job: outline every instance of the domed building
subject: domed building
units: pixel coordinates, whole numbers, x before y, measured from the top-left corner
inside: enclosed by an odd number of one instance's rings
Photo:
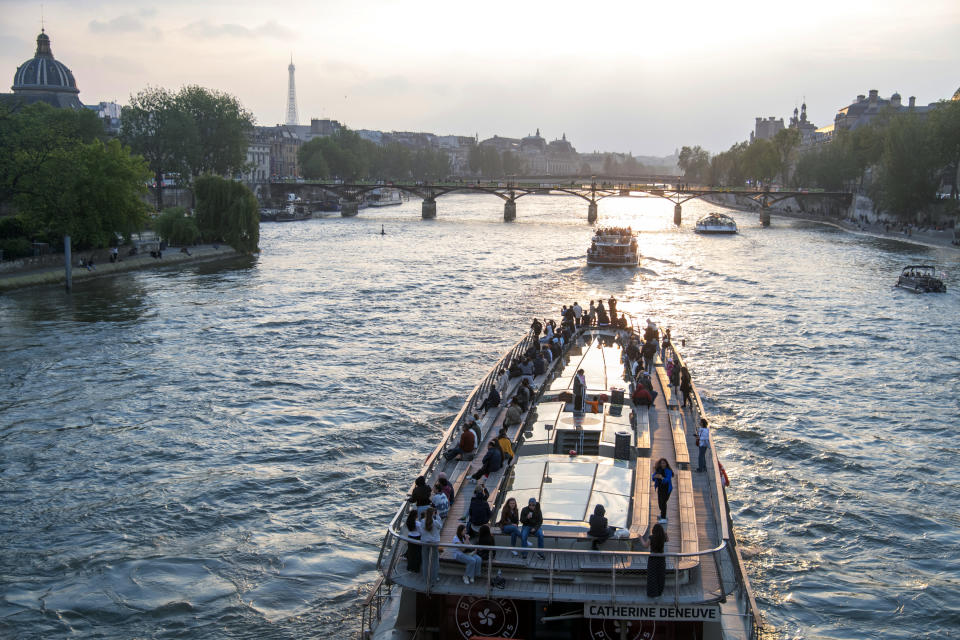
[[[14,94],[3,94],[4,102],[13,103],[19,102],[29,104],[42,101],[59,108],[81,109],[85,108],[78,98],[79,91],[73,74],[68,67],[54,58],[50,44],[50,39],[42,29],[37,38],[37,47],[34,57],[26,61],[17,68],[12,88]]]

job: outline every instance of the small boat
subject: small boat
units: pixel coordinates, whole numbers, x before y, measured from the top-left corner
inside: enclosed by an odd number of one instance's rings
[[[625,228],[604,228],[596,230],[587,254],[587,266],[638,266],[640,256],[637,243],[636,235],[630,227]]]
[[[733,218],[723,213],[715,212],[707,215],[699,219],[695,226],[695,232],[702,234],[735,234],[739,231],[737,225]]]
[[[943,281],[943,274],[936,271],[935,267],[928,265],[911,265],[904,268],[895,286],[917,293],[937,292],[942,293],[946,293],[946,286]]]

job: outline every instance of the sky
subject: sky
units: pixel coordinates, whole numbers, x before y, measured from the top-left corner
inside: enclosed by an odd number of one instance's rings
[[[300,123],[307,124],[310,118],[333,118],[355,129],[426,131],[441,134],[523,137],[539,129],[548,141],[565,134],[579,152],[612,151],[664,156],[682,145],[700,145],[715,153],[749,137],[756,116],[788,117],[805,100],[812,123],[828,126],[839,109],[873,88],[884,98],[895,92],[924,104],[950,98],[960,86],[960,3],[956,0],[809,0],[784,4],[777,0],[588,2],[500,0],[472,3],[444,1],[328,0],[271,2],[239,0],[148,1],[46,0],[42,3],[0,1],[0,66],[12,81],[17,66],[32,57],[42,15],[55,57],[74,71],[84,104],[108,100],[126,103],[130,95],[150,85],[171,88],[195,84],[232,93],[266,126],[285,121],[289,60],[294,59]]]

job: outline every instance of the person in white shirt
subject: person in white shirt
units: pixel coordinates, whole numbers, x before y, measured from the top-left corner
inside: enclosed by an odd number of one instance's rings
[[[702,472],[706,471],[706,452],[709,446],[709,438],[708,421],[701,417],[700,427],[697,434],[697,440],[699,448],[699,456],[697,472]]]

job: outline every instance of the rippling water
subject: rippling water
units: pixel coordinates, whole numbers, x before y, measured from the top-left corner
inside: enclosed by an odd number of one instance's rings
[[[685,351],[717,429],[714,440],[731,476],[734,518],[761,607],[783,638],[942,638],[960,630],[958,448],[955,426],[960,411],[959,254],[841,232],[821,225],[780,219],[761,230],[754,215],[734,214],[744,231],[735,238],[702,238],[689,229],[706,204],[687,203],[684,230],[674,230],[670,202],[605,199],[600,222],[641,227],[644,262],[639,270],[585,268],[583,256],[590,239],[585,203],[570,198],[532,197],[519,201],[517,223],[503,224],[500,200],[456,194],[439,200],[437,221],[420,221],[418,201],[391,209],[362,211],[360,217],[262,226],[261,258],[169,271],[137,273],[81,284],[71,297],[53,288],[20,291],[0,298],[0,619],[0,636],[14,638],[279,638],[334,637],[356,629],[359,592],[372,581],[381,532],[411,479],[468,392],[502,351],[520,336],[534,314],[554,313],[564,303],[615,294],[625,310],[656,318],[686,341]],[[916,296],[890,287],[903,264],[932,261],[950,271],[947,295]]]

